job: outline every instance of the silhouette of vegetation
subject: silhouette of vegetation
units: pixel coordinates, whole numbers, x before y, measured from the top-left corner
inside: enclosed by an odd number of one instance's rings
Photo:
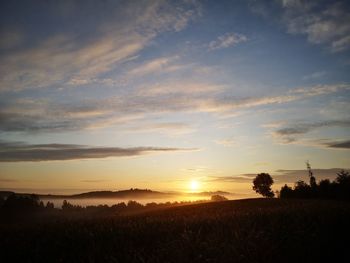
[[[211,201],[216,202],[225,201],[229,200],[227,198],[221,195],[212,195],[211,197]]]
[[[253,181],[253,190],[265,197],[270,197],[268,198],[274,197],[274,194],[271,188],[271,187],[274,182],[271,176],[267,173],[259,173]]]
[[[39,217],[34,221],[25,221],[20,224],[12,222],[0,224],[1,262],[243,262],[345,262],[348,258],[347,248],[350,231],[348,224],[350,217],[350,203],[328,200],[288,200],[267,198],[221,202],[210,202],[192,205],[169,207],[153,210],[145,210],[140,214],[130,214],[122,217],[112,213],[105,217],[90,218],[86,217],[67,217],[41,221],[43,217]],[[64,214],[69,214],[72,208],[68,205],[68,210],[54,209]],[[84,214],[85,213],[72,211],[72,213]],[[125,204],[120,207],[125,209]]]
[[[308,172],[310,182],[310,186],[311,188],[315,188],[317,186],[316,182],[316,178],[313,176],[313,172],[311,168],[311,166],[308,160],[306,163],[306,164]]]
[[[289,187],[288,185],[284,185],[281,189],[279,193],[280,198],[308,198],[331,199],[337,199],[350,200],[350,175],[348,171],[343,170],[338,173],[336,179],[332,182],[328,179],[321,180],[317,183],[310,166],[309,162],[307,162],[307,168],[310,179],[310,184],[308,184],[303,181],[297,181],[294,186],[294,188]]]
[[[3,209],[10,212],[13,211],[29,212],[36,211],[43,208],[43,207],[40,203],[38,196],[34,195],[22,195],[12,194],[7,197],[7,199],[3,202],[2,209]]]
[[[271,198],[216,202],[227,200],[223,195],[212,195],[211,201],[151,203],[144,205],[132,200],[126,203],[122,202],[111,206],[103,205],[84,207],[72,204],[67,200],[63,200],[62,209],[56,208],[50,201],[45,204],[35,195],[28,195],[9,193],[5,196],[0,196],[0,232],[1,262],[301,262],[334,262],[335,258],[340,262],[346,262],[348,245],[350,212],[350,203],[340,199],[349,199],[350,173],[344,170],[339,172],[333,182],[327,179],[317,182],[315,177],[315,185],[298,180],[292,188],[286,185],[281,188],[279,199]],[[267,197],[273,197],[271,187],[273,180],[269,174],[262,173],[257,175],[254,181],[255,190]],[[319,200],[321,199],[338,199],[340,200]]]

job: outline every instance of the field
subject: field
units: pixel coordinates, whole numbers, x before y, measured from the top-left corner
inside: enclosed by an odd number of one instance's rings
[[[1,262],[316,262],[321,260],[331,262],[345,262],[350,235],[350,204],[345,202],[317,200],[246,199],[242,200],[207,203],[169,208],[132,215],[110,215],[98,218],[61,218],[20,223],[2,223],[0,227],[0,236]]]

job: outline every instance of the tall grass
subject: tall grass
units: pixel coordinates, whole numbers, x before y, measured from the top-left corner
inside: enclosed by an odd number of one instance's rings
[[[251,200],[229,201],[170,208],[129,216],[110,216],[103,218],[67,220],[63,219],[37,223],[0,225],[0,242],[2,262],[314,262],[324,260],[335,263],[335,257],[345,259],[350,231],[350,204],[335,201],[303,200],[256,199]]]

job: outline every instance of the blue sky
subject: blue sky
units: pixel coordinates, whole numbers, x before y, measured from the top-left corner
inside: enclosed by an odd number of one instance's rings
[[[349,5],[344,1],[168,1],[153,1],[63,1],[10,1],[1,3],[0,52],[0,141],[0,181],[3,189],[111,189],[127,187],[155,188],[161,190],[185,190],[191,180],[199,180],[203,189],[219,189],[251,194],[251,174],[267,171],[276,177],[277,186],[304,178],[305,161],[309,160],[321,177],[335,177],[334,169],[349,168],[350,122],[349,114],[350,80],[350,20]]]

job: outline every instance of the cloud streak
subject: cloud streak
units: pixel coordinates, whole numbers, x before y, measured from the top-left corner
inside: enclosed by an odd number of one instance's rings
[[[114,157],[138,156],[150,153],[163,152],[190,151],[199,150],[194,148],[182,148],[160,147],[132,147],[128,148],[112,147],[96,147],[83,145],[65,144],[26,144],[17,142],[0,142],[0,162],[25,162],[54,161],[85,159],[92,159]]]
[[[237,45],[237,44],[248,41],[248,39],[245,35],[236,33],[227,33],[223,35],[218,37],[217,39],[210,42],[208,46],[208,50],[210,51],[220,49],[222,49]]]
[[[309,180],[308,171],[303,169],[297,170],[298,169],[292,170],[280,169],[270,173],[276,183],[282,184],[289,183],[293,184],[299,180],[303,180],[307,183]],[[246,174],[227,176],[212,176],[208,178],[208,182],[218,182],[241,183],[252,183],[253,179],[255,178],[257,174]],[[337,174],[338,173],[345,168],[330,168],[328,169],[312,169],[317,180],[328,179],[334,180]],[[349,170],[348,168],[344,170]]]
[[[122,95],[100,100],[91,100],[82,102],[62,103],[46,100],[20,99],[3,102],[0,107],[0,131],[9,132],[56,132],[103,128],[117,125],[121,126],[128,124],[136,125],[143,119],[151,114],[160,115],[168,113],[196,113],[203,112],[217,114],[227,114],[242,110],[252,109],[269,105],[277,105],[310,98],[350,90],[349,84],[321,85],[294,89],[286,93],[273,96],[241,98],[237,98],[223,86],[203,83],[189,83],[185,85],[167,83],[163,85],[153,86]],[[284,132],[297,132],[297,127],[291,127],[295,130],[278,131],[277,135]],[[307,131],[313,127],[303,126],[299,129]],[[326,124],[313,124],[322,126]],[[167,129],[164,125],[161,129]]]
[[[346,142],[324,142],[323,139],[321,143],[307,140],[302,140],[299,138],[303,135],[318,129],[332,127],[350,127],[350,120],[327,120],[329,121],[308,122],[300,123],[296,123],[276,130],[272,132],[272,136],[277,139],[282,140],[282,142],[286,144],[291,143],[299,143],[307,145],[325,146],[329,148],[347,148]]]
[[[323,121],[311,123],[304,123],[296,124],[292,126],[283,128],[276,131],[275,134],[276,134],[280,136],[304,134],[316,129],[324,127],[350,127],[350,120],[332,120],[328,121]]]
[[[77,30],[67,30],[63,33],[59,31],[50,31],[40,37],[39,41],[28,39],[30,44],[13,49],[1,54],[0,76],[0,92],[42,88],[61,86],[65,83],[72,85],[76,84],[87,83],[104,73],[120,70],[119,66],[125,62],[134,59],[158,34],[168,31],[179,31],[186,27],[189,22],[199,15],[199,6],[194,2],[184,2],[172,3],[160,0],[151,2],[141,1],[137,3],[128,1],[116,2],[93,3],[76,12],[72,12],[72,17],[67,14],[70,21],[76,22]],[[90,25],[80,24],[83,20],[88,24],[91,10],[88,8],[92,8],[96,19],[87,32],[83,30]],[[54,11],[46,16],[53,19],[66,20],[59,12]],[[54,2],[51,10],[61,10],[64,3],[60,2]],[[10,43],[15,37],[15,33],[6,33],[6,41]],[[72,1],[73,5],[81,6]],[[102,22],[97,17],[103,17]]]

